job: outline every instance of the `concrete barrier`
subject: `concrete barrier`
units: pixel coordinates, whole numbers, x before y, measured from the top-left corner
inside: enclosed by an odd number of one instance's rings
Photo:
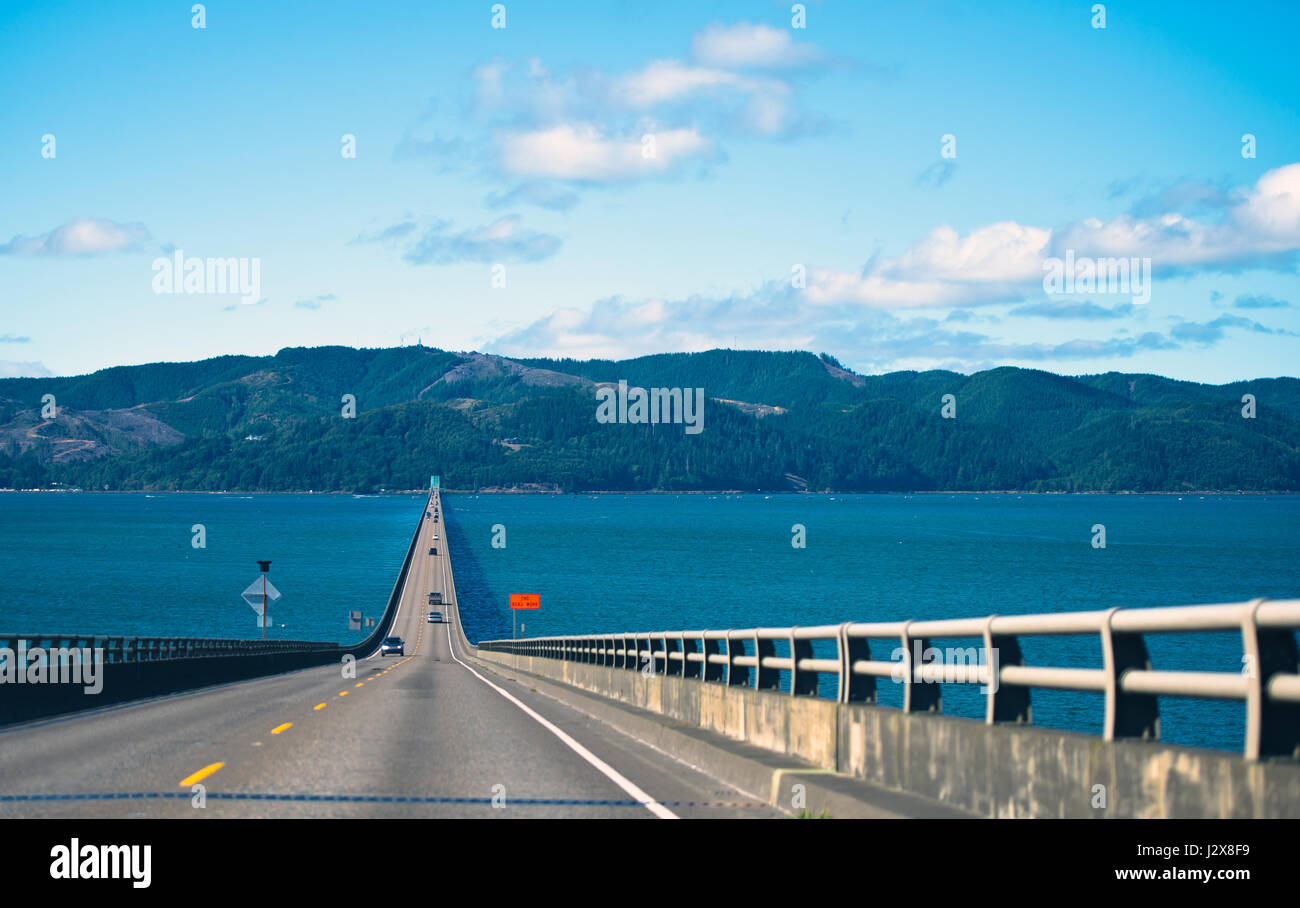
[[[535,674],[693,726],[898,791],[921,795],[988,817],[1141,818],[1300,818],[1300,765],[1292,761],[1250,761],[1231,753],[1132,740],[1107,741],[1096,736],[1018,724],[987,724],[975,720],[806,697],[575,662],[469,648],[474,658]]]

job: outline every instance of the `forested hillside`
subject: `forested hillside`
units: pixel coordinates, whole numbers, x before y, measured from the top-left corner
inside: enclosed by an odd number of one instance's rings
[[[268,357],[228,356],[198,362],[119,367],[75,377],[0,380],[0,488],[31,488],[58,485],[97,489],[292,491],[365,491],[422,487],[437,472],[446,488],[546,488],[564,490],[797,490],[874,491],[981,490],[1076,491],[1298,490],[1300,474],[1300,379],[1278,378],[1211,386],[1147,375],[1066,376],[1008,367],[967,375],[943,371],[856,375],[825,354],[720,350],[648,356],[624,361],[513,359],[414,346],[390,349],[290,348]],[[688,434],[682,425],[605,424],[595,419],[598,387],[620,381],[646,388],[703,388],[706,400],[702,433]],[[42,418],[43,396],[54,395],[56,418]],[[1255,418],[1244,418],[1242,397],[1255,395]],[[941,415],[947,394],[954,396],[955,418]]]

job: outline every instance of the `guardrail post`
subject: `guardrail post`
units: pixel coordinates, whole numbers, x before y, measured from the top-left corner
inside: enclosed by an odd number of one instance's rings
[[[1024,666],[1025,662],[1017,637],[1010,635],[996,635],[991,632],[992,624],[997,615],[992,615],[985,624],[984,636],[987,698],[986,724],[1002,722],[1032,724],[1032,709],[1029,688],[1015,685],[1003,687],[998,676],[1003,665]]]
[[[677,662],[675,666],[675,660],[671,660],[671,653],[678,652],[677,642],[664,633],[663,637],[665,668],[664,674],[669,675],[682,675],[684,668],[684,663]]]
[[[1250,603],[1243,621],[1243,672],[1248,680],[1245,757],[1252,760],[1275,756],[1300,757],[1300,704],[1271,700],[1267,693],[1269,681],[1275,674],[1294,674],[1300,672],[1300,655],[1297,651],[1295,635],[1291,629],[1259,628],[1257,621],[1257,612],[1266,599],[1257,599]]]
[[[796,695],[817,695],[819,675],[814,671],[800,671],[798,662],[803,658],[813,658],[812,641],[796,639],[796,633],[798,626],[790,628],[788,638],[791,661],[791,694]]]
[[[914,652],[921,654],[923,661],[925,652],[929,647],[929,640],[920,637],[914,638],[910,635],[909,628],[913,621],[910,620],[904,623],[901,639],[904,654],[903,663],[906,667],[903,707],[904,712],[942,712],[941,685],[920,680],[920,670],[922,666],[914,663]]]
[[[683,677],[699,679],[703,678],[703,664],[690,661],[690,655],[699,652],[696,640],[682,635],[679,639],[682,655]]]
[[[845,622],[840,627],[838,637],[838,652],[840,663],[840,670],[838,698],[840,703],[859,702],[876,702],[876,677],[867,675],[859,676],[853,674],[853,666],[856,661],[868,661],[870,657],[869,641],[865,638],[851,638],[848,633],[851,622]]]
[[[720,642],[716,639],[710,639],[706,637],[701,642],[704,657],[703,668],[703,677],[704,681],[721,682],[724,677],[724,665],[716,664],[711,661],[712,657],[721,654]]]
[[[1120,610],[1112,607],[1106,614],[1101,634],[1106,675],[1106,697],[1104,739],[1110,741],[1123,738],[1159,739],[1158,701],[1155,695],[1125,693],[1121,687],[1122,676],[1128,669],[1151,670],[1151,663],[1142,635],[1137,633],[1114,632],[1112,625],[1113,615]]]
[[[739,655],[746,655],[743,639],[733,636],[733,630],[729,628],[726,633],[727,657],[727,677],[726,682],[728,686],[748,686],[750,682],[748,666],[740,666],[735,663],[735,658]],[[736,651],[739,645],[739,652]]]
[[[754,643],[754,653],[757,664],[754,676],[754,689],[780,690],[780,673],[778,669],[764,666],[764,658],[776,655],[774,641],[761,639],[756,631],[753,639]]]

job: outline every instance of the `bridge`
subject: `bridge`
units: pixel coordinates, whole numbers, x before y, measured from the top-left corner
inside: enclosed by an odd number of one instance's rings
[[[102,692],[92,697],[72,685],[0,685],[0,817],[220,816],[225,817],[448,817],[529,816],[661,818],[818,816],[857,817],[1103,816],[1108,817],[1300,817],[1300,676],[1294,631],[1300,627],[1300,600],[1170,608],[798,628],[630,633],[470,643],[463,633],[440,492],[434,491],[422,511],[380,625],[360,644],[0,634],[0,649],[97,647],[105,651]],[[1237,699],[1246,704],[1246,746],[1241,754],[1160,743],[1158,697]],[[1156,632],[1241,631],[1247,672],[1235,673],[1154,671],[1143,638]],[[875,698],[877,679],[896,674],[899,665],[872,653],[873,641],[920,652],[941,638],[973,638],[1000,657],[956,676],[950,667],[917,664],[903,676],[903,709],[886,709]],[[1032,726],[1029,694],[1034,687],[1092,691],[1104,698],[1104,734],[1095,736]],[[1076,634],[1099,642],[1102,669],[1027,666],[1018,640],[1038,634]],[[987,692],[985,722],[942,715],[940,691],[945,684],[980,684]],[[391,633],[406,640],[403,656],[379,656],[379,643]],[[427,623],[430,593],[441,593],[444,623]]]

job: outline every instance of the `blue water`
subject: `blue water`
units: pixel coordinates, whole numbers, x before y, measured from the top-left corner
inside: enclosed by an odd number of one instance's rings
[[[511,592],[541,594],[541,610],[518,613],[528,635],[801,625],[1065,611],[1220,602],[1300,595],[1300,496],[978,495],[793,495],[569,496],[459,495],[445,498],[458,591],[470,639],[510,637],[512,620],[506,605]],[[1244,726],[1243,704],[1165,699],[1160,701],[1162,738],[1175,743],[1240,749]],[[1239,633],[1148,636],[1154,668],[1241,671]],[[1100,733],[1103,701],[1099,694],[1035,691],[1032,698],[1035,724]],[[1023,638],[1027,664],[1101,668],[1101,648],[1095,637]],[[984,703],[975,688],[943,687],[944,712],[982,718]],[[902,687],[883,680],[878,689],[882,704],[900,705]],[[791,547],[793,524],[806,527],[806,549]],[[1106,548],[1092,548],[1093,525],[1105,525]],[[495,524],[506,527],[506,548],[491,546]],[[893,644],[873,643],[873,658],[889,660]],[[977,646],[979,641],[937,641],[943,646]]]
[[[261,634],[254,611],[240,596],[259,576],[258,559],[271,559],[269,579],[283,596],[268,609],[275,626],[267,631],[268,638],[353,642],[364,634],[347,629],[347,611],[354,609],[379,617],[387,603],[424,501],[424,496],[387,497],[100,493],[0,493],[0,572],[4,593],[0,630],[11,632],[254,638]],[[192,544],[196,523],[206,529],[206,548],[196,549]]]
[[[443,498],[462,613],[471,640],[510,636],[509,593],[540,593],[542,609],[520,613],[527,635],[820,624],[1239,601],[1261,596],[1294,598],[1300,590],[1300,496],[891,495],[837,496],[755,495],[447,495]],[[377,616],[386,602],[424,497],[418,496],[191,495],[0,493],[0,562],[6,631],[255,637],[254,613],[238,596],[256,578],[258,558],[272,558],[271,579],[285,597],[271,608],[274,637],[350,641],[361,635],[345,628],[349,608]],[[1236,749],[1242,745],[1243,705],[1161,699],[1162,736],[1168,741]],[[1156,668],[1240,671],[1240,635],[1215,633],[1148,637]],[[1033,691],[1035,723],[1097,733],[1102,720],[1100,695]],[[1100,668],[1101,648],[1094,638],[1023,638],[1027,663]],[[945,713],[981,717],[983,701],[974,688],[943,687]],[[880,702],[897,706],[902,687],[882,681]],[[191,526],[205,524],[207,548],[193,549]],[[793,524],[806,526],[807,548],[791,547]],[[1092,548],[1093,525],[1106,526],[1107,548]],[[492,547],[494,525],[505,527],[505,548]],[[872,657],[888,660],[892,646],[878,642]]]

